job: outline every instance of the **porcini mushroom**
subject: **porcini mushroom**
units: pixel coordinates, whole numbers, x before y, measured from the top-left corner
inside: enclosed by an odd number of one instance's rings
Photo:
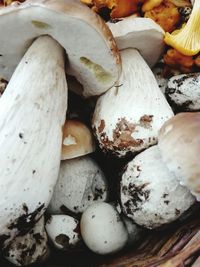
[[[174,76],[169,79],[168,84],[165,91],[166,96],[169,102],[173,108],[176,112],[185,111],[196,111],[200,110],[200,73],[191,73],[187,74],[183,74]]]
[[[174,221],[181,216],[181,214],[190,208],[195,201],[195,199],[189,191],[188,189],[180,185],[174,174],[170,172],[161,158],[159,150],[157,146],[154,146],[142,152],[133,159],[128,165],[122,177],[120,185],[120,197],[123,213],[139,225],[143,226],[150,229],[156,228]]]
[[[92,125],[95,134],[102,150],[106,152],[111,153],[119,157],[125,156],[129,153],[133,153],[138,152],[156,143],[158,132],[161,127],[173,114],[172,110],[161,91],[151,70],[146,63],[137,50],[133,49],[126,49],[121,51],[122,63],[122,74],[117,85],[112,88],[99,98],[97,102],[93,116]]]
[[[84,89],[83,95],[88,96],[101,94],[107,90],[117,81],[120,71],[120,59],[114,39],[102,19],[84,5],[76,1],[64,0],[60,1],[48,0],[29,0],[17,6],[9,6],[0,10],[0,36],[13,36],[16,32],[15,42],[2,42],[0,48],[0,73],[5,79],[9,80],[13,72],[27,48],[32,42],[36,38],[42,35],[49,35],[60,43],[67,53],[68,64],[66,64],[67,71],[70,75],[75,76],[78,81],[83,85]],[[15,23],[10,26],[10,24],[14,19]],[[20,19],[15,19],[19,17],[20,15]]]
[[[12,263],[17,266],[26,266],[35,263],[40,263],[47,259],[49,255],[49,251],[47,235],[45,230],[44,223],[44,217],[40,217],[42,218],[33,226],[33,228],[26,233],[18,236],[13,239],[10,244],[3,248],[3,254],[6,259]]]
[[[123,248],[126,244],[128,240],[128,234],[126,228],[121,219],[116,209],[111,204],[105,203],[95,203],[88,207],[81,217],[80,227],[81,229],[81,233],[83,240],[90,250],[98,254],[108,254],[116,252]]]
[[[194,113],[181,113],[172,118],[165,123],[161,129],[159,135],[159,139],[158,146],[160,150],[163,160],[170,171],[174,173],[175,177],[180,181],[180,183],[190,189],[191,193],[196,196],[197,200],[200,200],[200,167],[199,162],[200,140],[200,115],[199,111]]]
[[[116,41],[119,51],[128,48],[134,48],[138,50],[150,67],[154,66],[161,56],[164,50],[164,44],[163,40],[164,36],[164,30],[155,22],[152,19],[136,17],[133,15],[128,17],[122,18],[118,21],[113,23],[112,21],[107,23]]]
[[[50,214],[61,214],[63,211],[63,209],[67,209],[75,213],[81,213],[91,204],[96,201],[106,201],[108,197],[108,190],[107,181],[103,173],[95,161],[88,156],[82,157],[64,161],[62,161],[58,180],[54,190],[53,196],[51,200],[50,204],[48,208]]]
[[[58,249],[67,251],[78,248],[80,246],[81,240],[80,232],[79,227],[79,221],[70,216],[66,215],[51,215],[50,219],[47,222],[45,227],[49,238],[55,247]]]
[[[65,73],[65,48],[68,60],[67,69],[73,75],[84,85],[84,95],[99,94],[110,88],[117,79],[120,68],[120,58],[113,38],[103,21],[88,8],[75,1],[64,0],[60,1],[48,0],[31,0],[21,4],[10,6],[0,9],[0,36],[4,36],[4,40],[0,45],[0,72],[5,79],[9,79],[17,66],[6,90],[0,100],[0,167],[1,171],[0,186],[1,203],[0,208],[0,235],[4,235],[8,239],[12,239],[21,232],[23,227],[27,228],[40,218],[49,204],[58,176],[60,163],[62,140],[62,129],[65,119],[67,104],[67,87]],[[20,60],[26,50],[31,45],[21,61]],[[10,42],[10,36],[16,40]]]
[[[192,1],[194,2],[192,11],[189,19],[185,25],[179,30],[175,30],[172,34],[168,33],[167,32],[164,39],[167,44],[173,47],[180,52],[185,55],[192,56],[198,54],[200,51],[200,18],[199,20],[200,14],[200,0],[195,0],[197,1]]]
[[[76,120],[67,120],[64,125],[63,130],[62,154],[61,159],[63,160],[70,159],[86,155],[95,151],[95,144],[93,136],[90,130],[85,124],[80,121]]]

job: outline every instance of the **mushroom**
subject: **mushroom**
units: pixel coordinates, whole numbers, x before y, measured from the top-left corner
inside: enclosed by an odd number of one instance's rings
[[[35,263],[40,263],[46,260],[49,254],[49,250],[47,236],[44,226],[44,217],[40,217],[42,218],[34,225],[32,229],[22,235],[20,235],[14,238],[10,244],[3,248],[3,254],[6,259],[12,263],[18,266],[24,266],[29,265]]]
[[[88,207],[81,217],[80,227],[81,229],[81,233],[83,240],[89,249],[98,254],[108,254],[116,252],[123,248],[126,244],[128,240],[128,234],[126,228],[121,219],[116,209],[110,204],[101,202],[103,203],[95,203]]]
[[[60,43],[66,51],[68,62],[66,66],[68,74],[75,77],[84,87],[83,95],[87,96],[98,95],[103,93],[115,83],[118,78],[120,71],[120,59],[116,45],[111,33],[106,25],[101,18],[84,5],[77,1],[63,0],[59,1],[49,0],[29,0],[19,5],[9,6],[0,10],[0,36],[11,36],[16,33],[15,42],[9,42],[9,47],[4,41],[0,47],[1,54],[0,67],[0,72],[5,79],[9,80],[13,72],[27,48],[34,39],[42,35],[49,35]],[[16,22],[10,26],[10,24],[13,20]],[[66,34],[73,32],[73,34]]]
[[[68,60],[67,70],[83,84],[84,90],[83,95],[100,94],[112,86],[117,79],[120,68],[120,58],[113,37],[102,20],[88,8],[75,1],[63,0],[59,1],[49,0],[31,0],[21,4],[17,4],[0,9],[0,36],[4,36],[4,40],[0,45],[0,72],[5,79],[9,79],[17,66],[6,90],[0,100],[0,167],[1,171],[0,186],[1,203],[0,208],[0,235],[12,239],[22,231],[41,217],[49,203],[58,177],[60,163],[62,140],[62,129],[65,119],[67,104],[67,88],[65,72],[65,48]],[[25,51],[30,46],[24,57],[20,60]],[[15,40],[11,42],[10,35]]]
[[[133,153],[138,152],[156,143],[158,132],[161,127],[173,114],[172,110],[161,91],[152,72],[137,50],[133,49],[126,49],[121,51],[122,63],[122,74],[117,85],[107,91],[104,95],[100,96],[97,102],[93,116],[92,126],[100,147],[105,152],[111,153],[119,157],[126,156],[129,152]]]
[[[200,0],[195,0],[193,4],[193,8],[189,19],[185,25],[179,30],[174,31],[172,34],[168,33],[166,33],[164,40],[167,44],[173,47],[184,55],[191,56],[198,54],[200,51],[200,19],[199,21],[200,13]]]
[[[112,33],[115,38],[119,50],[130,48],[134,48],[138,50],[150,67],[154,66],[161,56],[164,50],[164,44],[163,40],[164,36],[164,32],[162,28],[155,22],[149,18],[144,18],[136,17],[133,15],[128,17],[122,18],[118,21],[113,23],[112,21],[107,23]]]
[[[159,140],[158,145],[163,160],[168,168],[175,176],[180,182],[183,185],[190,189],[191,193],[200,201],[200,167],[199,162],[200,140],[200,115],[199,111],[194,113],[181,113],[172,118],[165,123],[161,129],[159,135]]]
[[[79,248],[81,241],[79,226],[79,221],[70,216],[66,215],[52,215],[48,221],[47,222],[45,227],[49,238],[53,244],[57,249],[64,250],[66,251],[74,249]]]
[[[120,187],[120,198],[124,214],[138,224],[150,229],[156,228],[174,221],[190,208],[195,201],[195,199],[191,194],[188,189],[180,185],[173,173],[170,172],[162,160],[158,147],[159,146],[154,146],[137,155],[128,165],[122,176]]]
[[[63,160],[70,159],[86,155],[95,151],[95,144],[94,139],[90,130],[85,124],[80,121],[76,120],[67,120],[63,128],[63,135],[62,152],[61,159]]]
[[[169,102],[176,112],[189,111],[196,111],[200,110],[200,73],[191,73],[189,74],[184,74],[171,77],[169,80],[165,93]]]
[[[64,161],[61,164],[59,176],[57,183],[55,187],[52,199],[48,208],[50,214],[59,214],[63,212],[63,210],[67,209],[75,213],[81,213],[91,204],[96,201],[106,201],[108,197],[108,188],[106,179],[103,173],[95,161],[87,156],[82,157]]]

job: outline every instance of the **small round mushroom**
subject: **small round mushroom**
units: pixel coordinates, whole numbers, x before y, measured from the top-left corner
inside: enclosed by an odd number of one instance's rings
[[[191,111],[196,111],[200,110],[200,73],[191,73],[189,74],[184,74],[171,77],[169,80],[165,93],[169,102],[176,112]]]
[[[60,250],[64,250],[67,251],[77,249],[79,248],[81,241],[79,226],[79,221],[72,217],[67,215],[51,215],[50,219],[47,222],[45,227],[47,232],[48,236],[55,247]]]
[[[128,165],[122,177],[120,187],[120,195],[122,207],[124,214],[130,218],[139,225],[143,226],[150,229],[156,228],[174,221],[182,215],[186,210],[190,208],[195,201],[195,199],[189,191],[188,189],[180,185],[174,174],[170,172],[162,160],[158,147],[159,146],[153,146],[136,156]]]
[[[95,201],[106,201],[108,197],[108,190],[107,181],[103,173],[95,161],[87,156],[77,158],[61,162],[60,172],[58,180],[48,209],[50,214],[58,214],[62,213],[65,208],[75,213],[81,213],[90,205]]]
[[[19,236],[15,237],[7,246],[3,248],[3,254],[6,259],[13,264],[17,266],[24,266],[29,265],[35,263],[40,263],[46,260],[49,255],[49,251],[47,235],[45,230],[44,223],[44,217],[42,217],[29,232]]]
[[[117,85],[109,90],[103,95],[98,98],[93,116],[92,123],[93,130],[101,149],[105,152],[110,153],[118,157],[123,157],[128,155],[128,153],[136,153],[156,143],[159,130],[166,120],[173,116],[173,112],[161,91],[151,70],[146,63],[137,50],[133,49],[126,49],[121,51],[122,63],[122,74]]]
[[[108,254],[116,252],[123,248],[126,244],[128,240],[128,234],[126,228],[121,219],[116,209],[110,204],[101,202],[103,203],[97,203],[93,204],[83,213],[80,224],[81,229],[81,233],[83,240],[89,249],[98,254]]]
[[[200,115],[199,111],[194,113],[181,113],[172,118],[165,123],[161,129],[159,135],[159,139],[158,146],[163,160],[167,167],[176,177],[180,182],[183,185],[190,189],[191,193],[200,201],[200,166],[199,162],[200,140]]]
[[[74,158],[89,154],[95,151],[95,144],[94,139],[90,130],[85,124],[80,121],[76,120],[67,120],[64,125],[63,128],[63,136],[62,151],[61,160],[71,159]]]
[[[125,17],[126,18],[121,18],[116,22],[107,22],[107,26],[108,25],[115,39],[118,46],[119,50],[123,50],[127,48],[134,48],[138,50],[150,67],[154,66],[161,56],[164,50],[164,44],[163,40],[164,36],[164,32],[162,28],[155,22],[149,18],[145,18],[137,17],[133,16]]]

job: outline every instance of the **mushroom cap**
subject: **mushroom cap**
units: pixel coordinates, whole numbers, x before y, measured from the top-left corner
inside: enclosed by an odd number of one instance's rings
[[[174,76],[169,79],[167,87],[165,91],[165,93],[169,101],[173,107],[176,111],[199,111],[200,109],[200,73],[190,73],[188,74],[183,74]]]
[[[45,225],[48,236],[56,248],[63,250],[69,250],[78,247],[80,243],[81,238],[79,232],[79,221],[72,217],[67,215],[52,215]]]
[[[110,31],[103,20],[96,14],[87,7],[78,1],[63,0],[59,1],[53,0],[29,0],[23,3],[13,5],[0,9],[0,36],[4,36],[4,41],[0,43],[0,72],[4,79],[9,80],[14,70],[27,49],[36,37],[43,35],[49,35],[60,43],[66,51],[68,60],[67,71],[70,75],[75,76],[79,82],[83,85],[84,89],[82,93],[84,96],[97,95],[101,94],[113,85],[118,79],[120,72],[120,58],[115,41]],[[11,35],[14,41],[10,39]]]
[[[108,188],[106,179],[103,173],[95,161],[87,156],[82,157],[64,161],[61,162],[59,177],[56,185],[54,189],[53,197],[52,198],[48,209],[50,214],[58,214],[62,213],[62,208],[66,208],[71,211],[75,213],[81,213],[91,204],[96,201],[103,201],[107,200],[108,196]]]
[[[181,184],[188,187],[192,193],[197,197],[197,200],[200,200],[200,166],[199,162],[200,142],[200,112],[194,113],[181,113],[172,118],[165,123],[161,129],[159,135],[159,139],[158,146],[160,150],[163,160],[170,171],[179,179]]]
[[[153,146],[138,155],[128,164],[127,168],[122,177],[120,187],[120,195],[122,207],[124,214],[134,221],[139,225],[143,226],[150,229],[156,228],[164,224],[170,223],[178,218],[195,202],[195,198],[191,194],[188,189],[180,185],[174,174],[170,172],[162,160],[157,146]]]
[[[89,206],[83,214],[80,222],[81,232],[82,237],[85,243],[88,247],[90,249],[94,252],[98,254],[108,254],[113,253],[118,251],[124,247],[128,239],[128,234],[126,228],[123,223],[118,213],[115,208],[111,205],[107,203],[96,203]]]
[[[107,26],[108,25],[112,33],[115,38],[119,51],[128,48],[133,48],[137,49],[148,64],[151,67],[158,61],[162,54],[164,50],[164,42],[163,40],[164,36],[164,32],[162,28],[155,22],[149,18],[143,18],[132,16],[128,16],[130,17],[122,18],[118,21],[113,23],[111,22],[107,22]]]
[[[63,128],[63,136],[62,151],[61,160],[71,159],[74,158],[78,157],[91,153],[95,151],[95,143],[91,132],[89,128],[83,123],[77,120],[67,120],[64,125]]]

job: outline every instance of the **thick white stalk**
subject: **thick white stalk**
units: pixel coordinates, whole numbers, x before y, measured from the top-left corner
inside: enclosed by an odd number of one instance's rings
[[[0,235],[9,235],[3,238],[11,237],[23,230],[31,228],[35,221],[42,215],[50,200],[58,177],[60,162],[62,139],[62,127],[64,123],[67,105],[67,85],[65,75],[64,49],[53,39],[47,36],[43,36],[36,40],[29,49],[16,69],[5,92],[0,100],[0,168],[1,172],[0,179]]]

